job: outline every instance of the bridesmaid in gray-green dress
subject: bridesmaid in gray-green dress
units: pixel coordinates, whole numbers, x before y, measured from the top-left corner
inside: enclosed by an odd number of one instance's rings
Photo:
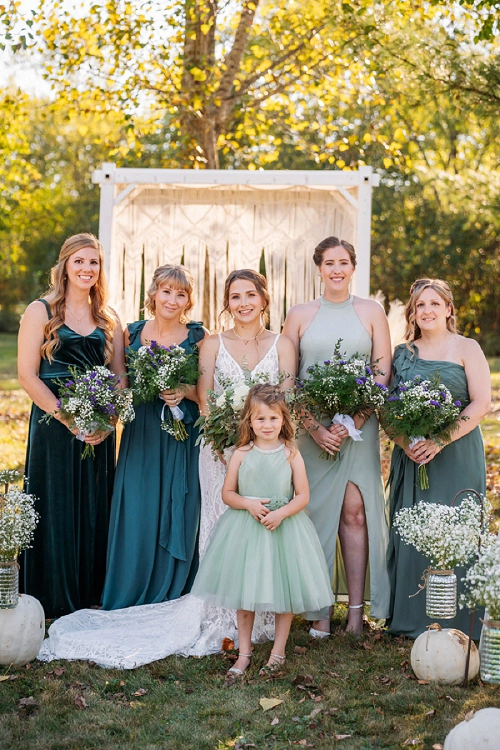
[[[329,568],[335,594],[349,594],[349,610],[347,631],[360,634],[362,628],[363,600],[370,599],[372,616],[385,619],[389,613],[389,583],[386,566],[388,532],[381,475],[378,423],[374,414],[366,421],[359,415],[355,416],[356,427],[362,430],[362,441],[354,442],[347,434],[345,428],[325,420],[321,424],[310,418],[303,420],[304,429],[299,436],[298,445],[305,461],[311,496],[308,513],[317,530]],[[349,286],[356,264],[355,250],[349,243],[330,236],[316,247],[313,258],[324,284],[324,294],[317,300],[291,308],[282,332],[295,342],[300,378],[307,378],[307,368],[315,362],[330,359],[337,341],[342,338],[341,350],[349,357],[357,352],[372,361],[378,359],[380,368],[385,374],[376,378],[381,383],[388,383],[391,360],[389,328],[383,308],[378,302],[353,296],[349,292]],[[307,614],[314,623],[310,632],[315,637],[322,637],[330,632],[329,610]],[[340,459],[334,463],[318,457],[323,449],[332,454],[340,450]]]
[[[106,576],[103,597],[103,609],[110,610],[136,605],[157,603],[177,598],[190,591],[198,566],[197,541],[200,510],[200,493],[198,473],[199,450],[197,446],[198,430],[194,425],[199,413],[195,386],[184,390],[164,391],[162,399],[137,405],[135,421],[125,426],[122,437],[112,500]],[[150,320],[142,320],[128,325],[125,338],[129,350],[137,351],[141,346],[153,340],[164,346],[176,344],[192,352],[205,335],[202,323],[188,322],[186,315],[193,305],[193,278],[183,266],[164,265],[155,271],[145,306],[155,316]],[[188,434],[186,441],[179,441],[161,428],[161,413],[165,404],[169,406],[180,405]]]
[[[457,334],[452,294],[447,282],[431,279],[421,279],[413,284],[406,310],[406,338],[408,343],[396,347],[393,368],[393,387],[418,375],[428,380],[438,373],[441,381],[464,406],[462,414],[469,419],[461,422],[450,443],[442,448],[431,439],[420,443],[411,451],[403,440],[399,438],[393,452],[389,482],[391,521],[397,511],[420,502],[451,504],[456,492],[471,488],[484,495],[486,487],[486,473],[484,449],[479,423],[489,409],[490,393],[490,378],[487,362],[477,342]],[[428,560],[412,547],[403,543],[395,531],[391,529],[388,558],[391,587],[391,617],[389,621],[389,633],[416,637],[432,623],[425,613],[425,592],[415,596],[423,572],[428,566]],[[454,627],[469,633],[469,611],[460,609],[455,619],[440,620],[441,627]],[[417,474],[420,461],[426,462],[430,488],[420,491]],[[476,614],[474,638],[480,635],[480,613]],[[460,592],[463,570],[456,569]]]

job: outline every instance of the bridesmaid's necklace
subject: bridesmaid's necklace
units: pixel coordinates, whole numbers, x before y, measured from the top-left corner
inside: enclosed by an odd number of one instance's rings
[[[247,339],[243,337],[236,333],[235,329],[233,327],[233,332],[235,336],[239,339],[243,341],[245,346],[251,341],[256,340],[262,333],[265,329],[265,326],[262,326],[256,335]]]
[[[88,307],[87,305],[87,309],[84,314],[81,318],[77,318],[77,317],[69,307],[66,303],[66,308],[77,322],[80,323],[81,323],[88,313]]]

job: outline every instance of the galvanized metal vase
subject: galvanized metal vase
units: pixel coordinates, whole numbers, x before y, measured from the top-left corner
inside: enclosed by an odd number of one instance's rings
[[[19,566],[17,559],[8,561],[0,561],[0,609],[11,609],[17,606],[19,598]]]
[[[435,570],[429,569],[426,584],[426,615],[431,618],[444,619],[451,619],[455,617],[457,610],[457,577],[452,570]]]
[[[480,672],[481,678],[484,682],[496,684],[500,684],[500,621],[488,620],[484,620],[479,649],[480,655]]]

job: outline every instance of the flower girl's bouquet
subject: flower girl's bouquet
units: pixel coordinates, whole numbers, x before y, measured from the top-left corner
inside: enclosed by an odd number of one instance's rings
[[[57,408],[70,426],[78,429],[77,439],[82,440],[87,436],[99,431],[107,432],[114,429],[119,418],[124,423],[130,422],[134,419],[135,414],[132,404],[132,395],[129,389],[119,389],[119,378],[105,366],[98,366],[82,371],[70,366],[71,377],[65,380],[56,379],[55,383],[59,386]],[[86,444],[81,457],[83,459],[89,456],[95,457],[94,445]],[[50,421],[54,414],[45,414],[39,422]]]
[[[10,487],[11,483],[18,481],[21,477],[17,471],[0,471],[0,485],[4,484],[4,493],[0,492],[0,562],[13,562],[21,551],[30,547],[34,532],[39,520],[39,514],[33,509],[36,498],[32,495],[23,492],[16,486]]]
[[[440,445],[444,444],[449,438],[452,432],[458,428],[460,419],[466,421],[467,417],[460,416],[461,402],[454,399],[450,391],[437,378],[431,381],[422,379],[418,374],[413,380],[402,383],[397,387],[397,391],[388,397],[380,413],[380,417],[383,428],[391,438],[402,436],[407,439],[410,448],[427,439],[433,439]],[[418,474],[420,489],[424,490],[430,488],[426,467],[423,463],[419,465]]]
[[[162,391],[169,390],[182,389],[188,386],[196,384],[200,374],[197,352],[189,352],[177,345],[165,347],[152,340],[148,346],[141,346],[137,352],[129,352],[129,368],[131,376],[133,394],[137,403],[149,401],[159,397]],[[165,419],[165,405],[163,406],[161,428],[171,434],[176,440],[185,441],[188,436],[183,420],[184,414],[178,406],[170,406],[171,420]]]
[[[202,440],[211,446],[214,459],[223,454],[226,449],[235,445],[238,437],[237,431],[244,404],[250,388],[255,384],[268,382],[269,377],[266,373],[252,377],[248,370],[244,370],[244,378],[234,381],[219,374],[218,378],[223,390],[219,395],[212,390],[208,391],[208,416],[201,415],[196,423],[200,428],[201,432],[198,442]]]
[[[356,429],[353,418],[358,413],[367,417],[373,409],[379,408],[384,402],[384,394],[387,389],[385,385],[375,382],[375,376],[381,374],[376,363],[368,363],[363,356],[356,354],[348,358],[340,352],[341,339],[339,339],[330,360],[310,366],[307,371],[307,378],[302,381],[297,379],[295,393],[291,398],[291,403],[294,414],[299,419],[307,412],[311,413],[316,419],[321,420],[325,415],[335,424],[344,425],[353,441],[362,441],[361,431]],[[333,461],[339,459],[339,453],[330,454],[323,450],[319,457]]]
[[[419,502],[411,507],[401,509],[395,514],[393,524],[404,543],[411,545],[428,559],[432,569],[445,570],[464,565],[472,559],[478,548],[479,536],[483,542],[488,539],[488,514],[485,515],[481,525],[481,506],[469,495],[458,506],[449,506],[436,503]]]

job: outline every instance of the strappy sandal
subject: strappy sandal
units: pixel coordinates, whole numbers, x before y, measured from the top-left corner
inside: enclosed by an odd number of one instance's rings
[[[267,664],[259,670],[259,676],[268,677],[280,672],[287,658],[283,655],[276,654],[271,652],[268,664]]]
[[[345,630],[343,634],[352,636],[356,638],[360,638],[362,633],[356,633],[352,631],[349,631]],[[362,604],[354,605],[348,605],[349,610],[354,609],[352,610],[360,609],[364,608],[364,602],[360,603]],[[362,624],[362,628],[363,630],[363,626]]]
[[[311,627],[309,630],[309,634],[312,638],[320,640],[323,639],[330,637],[331,633],[327,631],[318,630],[314,628]]]
[[[235,667],[230,667],[226,674],[224,684],[225,687],[230,687],[243,680],[245,673],[246,669],[248,669],[249,664],[244,671]],[[243,656],[241,657],[248,658],[250,662],[252,658],[252,653],[248,654],[239,653],[238,656]]]

